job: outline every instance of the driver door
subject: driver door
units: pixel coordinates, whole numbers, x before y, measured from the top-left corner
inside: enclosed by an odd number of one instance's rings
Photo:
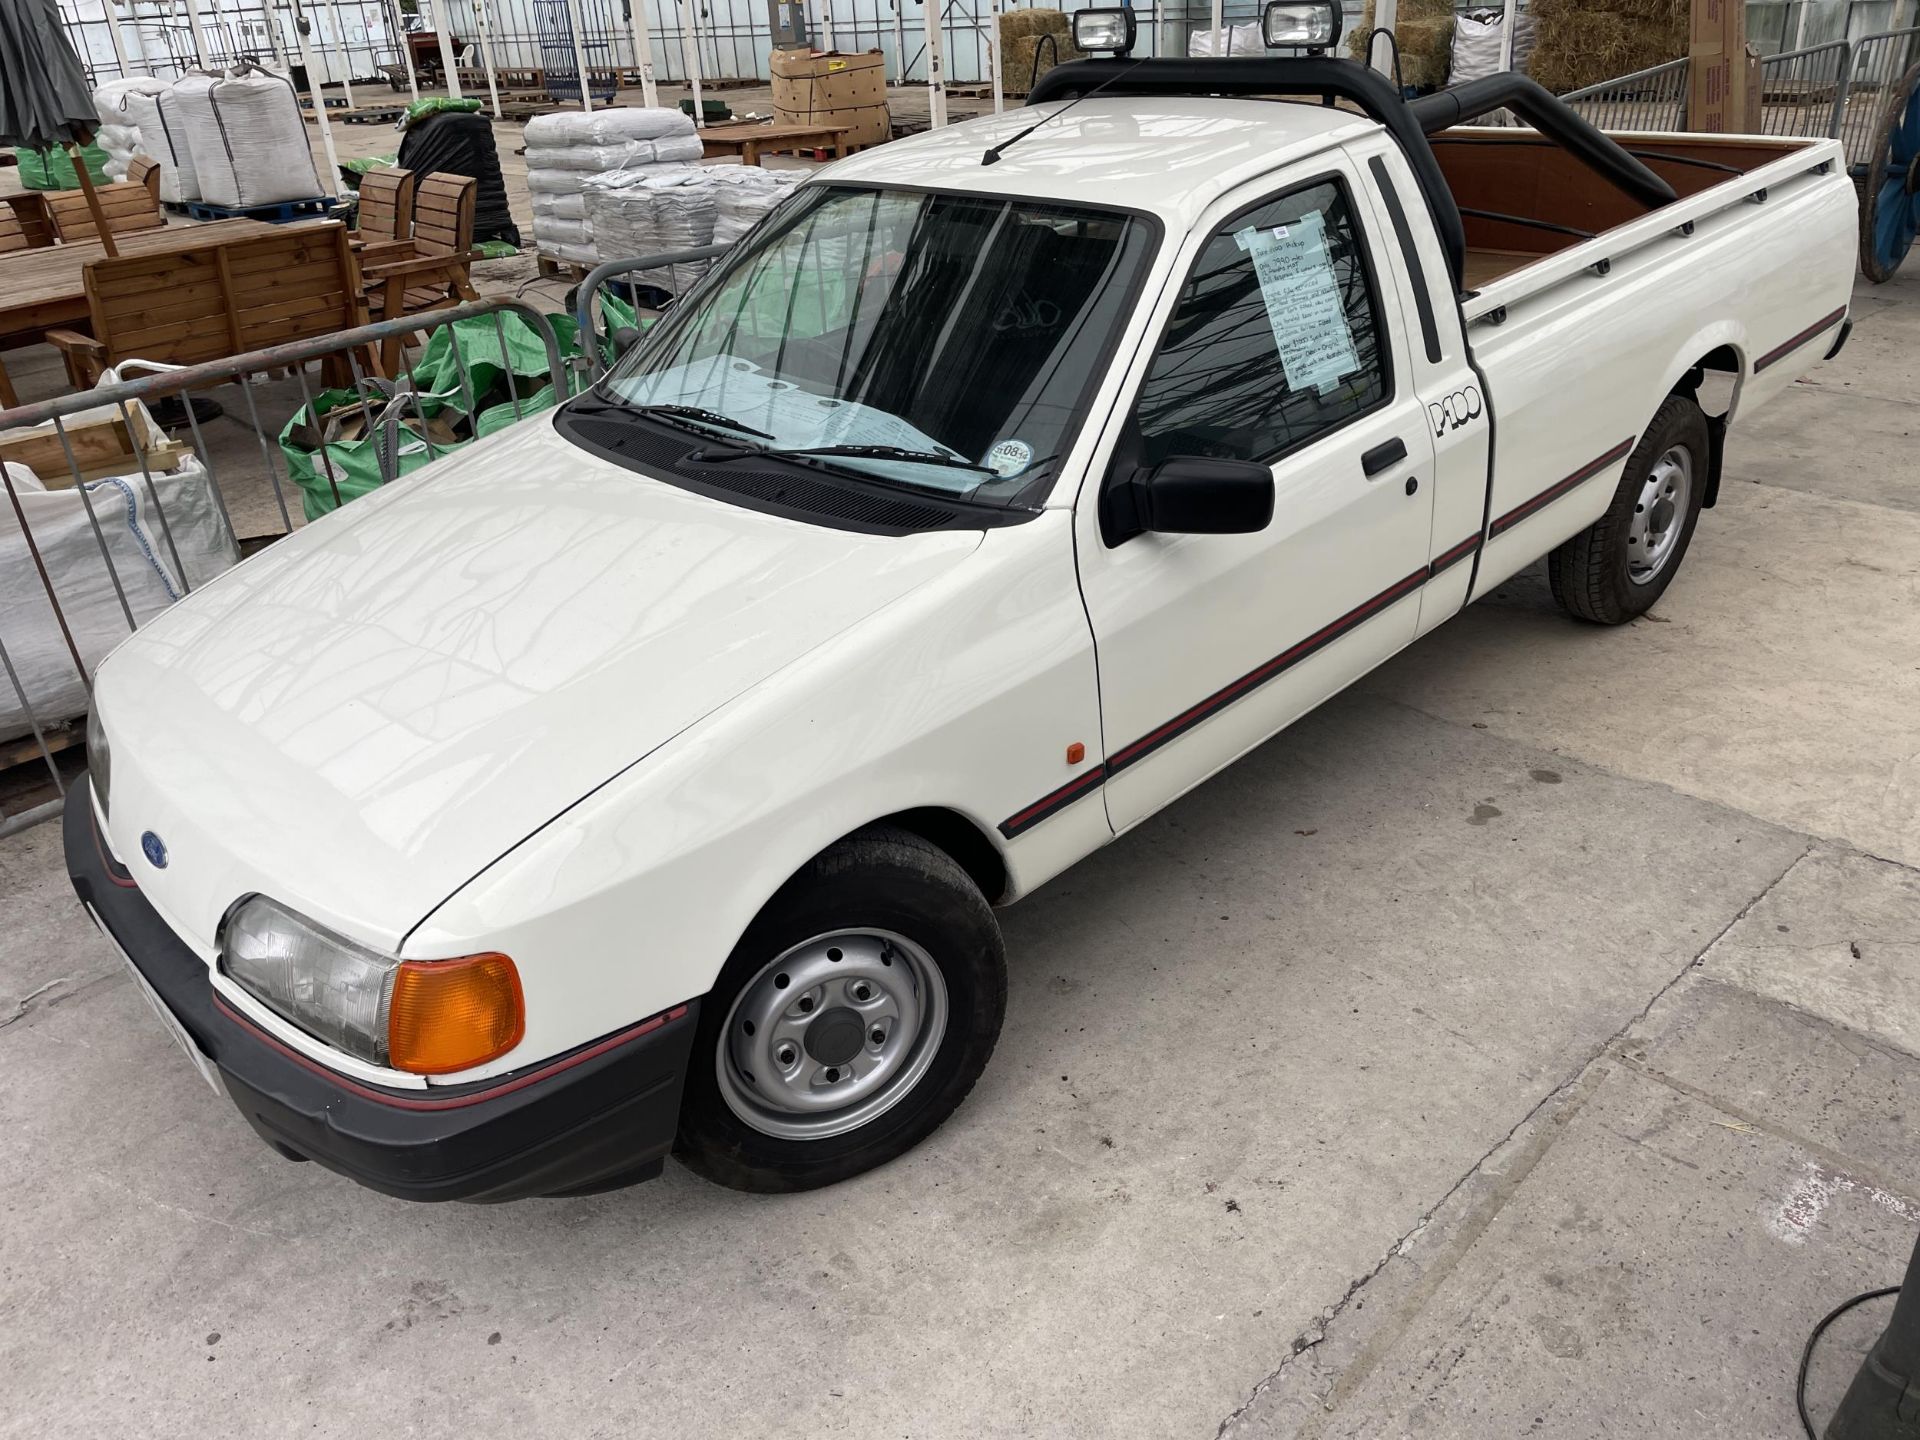
[[[1369,670],[1413,638],[1429,551],[1434,461],[1425,409],[1413,392],[1396,298],[1374,276],[1391,259],[1376,243],[1360,182],[1338,161],[1320,176],[1279,190],[1248,188],[1218,205],[1183,280],[1160,300],[1166,319],[1150,352],[1136,361],[1131,406],[1115,416],[1107,486],[1172,457],[1202,456],[1270,464],[1276,489],[1273,519],[1255,534],[1103,534],[1096,495],[1084,493],[1076,513],[1081,579],[1097,650],[1110,818],[1117,831],[1136,823]]]

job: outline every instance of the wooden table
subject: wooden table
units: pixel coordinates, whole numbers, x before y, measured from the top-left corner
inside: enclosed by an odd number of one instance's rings
[[[0,257],[0,348],[13,348],[38,342],[48,330],[77,326],[85,329],[91,318],[83,279],[87,264],[106,258],[102,244],[94,239],[15,252]],[[114,235],[120,255],[154,254],[187,249],[285,228],[262,221],[240,218],[197,224],[170,224],[155,230]]]
[[[699,131],[706,159],[735,155],[746,165],[760,165],[765,154],[784,150],[829,149],[837,159],[842,153],[842,138],[851,127],[842,126],[786,125],[748,122],[706,126]]]

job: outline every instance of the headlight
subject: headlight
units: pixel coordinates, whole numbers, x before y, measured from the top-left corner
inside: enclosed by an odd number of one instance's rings
[[[111,761],[109,746],[96,704],[88,713],[86,724],[86,746],[89,775],[103,815],[109,814],[109,800]]]
[[[266,898],[254,895],[231,910],[220,931],[220,962],[224,972],[273,1011],[332,1046],[371,1063],[426,1074],[450,1073],[492,1060],[517,1045],[524,1032],[524,1006],[516,968],[507,956],[489,953],[441,961],[404,961],[354,943]]]

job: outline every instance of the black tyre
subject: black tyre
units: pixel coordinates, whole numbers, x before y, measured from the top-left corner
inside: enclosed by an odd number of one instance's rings
[[[832,846],[785,886],[747,929],[703,1006],[683,1101],[676,1153],[689,1168],[722,1185],[747,1191],[790,1192],[831,1184],[879,1166],[909,1150],[946,1120],[969,1092],[993,1052],[1005,1012],[1007,985],[1003,942],[991,908],[966,873],[939,848],[908,832],[876,826]]]
[[[1599,521],[1550,552],[1549,577],[1555,600],[1573,616],[1599,624],[1619,625],[1645,612],[1658,601],[1680,566],[1696,527],[1709,475],[1709,440],[1706,419],[1693,398],[1673,394],[1665,400],[1628,459],[1612,503]]]

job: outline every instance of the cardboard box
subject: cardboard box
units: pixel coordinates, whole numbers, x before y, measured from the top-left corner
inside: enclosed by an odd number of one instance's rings
[[[1749,69],[1745,31],[1745,0],[1691,0],[1687,128],[1694,132],[1727,133],[1745,130],[1749,120]]]
[[[807,50],[774,50],[770,59],[775,124],[845,126],[848,132],[840,137],[842,145],[863,146],[881,143],[891,138],[890,112],[887,105],[883,54],[877,50],[853,54]]]

